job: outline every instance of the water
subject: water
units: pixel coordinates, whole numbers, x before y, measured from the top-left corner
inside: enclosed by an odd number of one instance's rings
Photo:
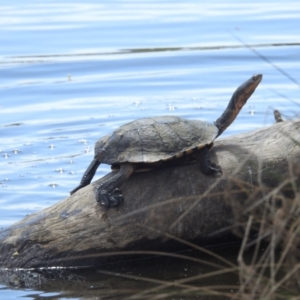
[[[0,25],[0,138],[0,227],[6,227],[27,215],[64,199],[77,184],[93,156],[93,145],[96,140],[121,125],[137,118],[158,115],[176,115],[190,119],[198,118],[212,122],[221,114],[235,89],[255,72],[264,74],[263,81],[235,121],[223,136],[254,130],[273,123],[273,109],[279,109],[285,119],[296,118],[299,110],[300,62],[299,24],[300,4],[296,1],[288,1],[283,6],[281,1],[211,1],[204,3],[195,0],[181,1],[91,1],[34,1],[28,2],[3,0],[0,5],[1,16]],[[14,299],[22,295],[34,299],[33,293],[26,290],[14,290],[3,286],[0,293],[5,299]],[[95,177],[101,177],[109,171],[109,166],[101,165]]]

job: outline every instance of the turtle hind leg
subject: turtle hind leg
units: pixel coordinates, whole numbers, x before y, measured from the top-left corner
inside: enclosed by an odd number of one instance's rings
[[[78,190],[86,186],[87,185],[89,185],[96,172],[97,168],[99,167],[100,163],[95,157],[94,159],[90,164],[84,174],[79,185],[74,189],[70,192],[71,195],[75,193]]]
[[[205,148],[201,149],[199,154],[198,159],[200,163],[200,166],[201,170],[205,175],[222,174],[222,168],[218,165],[212,162],[211,163],[211,158],[210,151],[208,147],[203,147]]]
[[[120,164],[120,170],[113,175],[109,177],[109,179],[103,181],[97,186],[96,193],[96,200],[102,205],[106,207],[112,207],[117,206],[123,201],[123,197],[121,192],[119,188],[125,180],[129,178],[134,171],[135,167],[133,164]]]

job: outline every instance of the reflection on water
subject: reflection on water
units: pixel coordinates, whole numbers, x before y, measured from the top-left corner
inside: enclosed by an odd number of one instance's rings
[[[212,122],[222,113],[235,89],[254,73],[264,74],[263,82],[237,118],[223,136],[244,132],[273,124],[273,108],[280,109],[284,119],[295,118],[299,110],[299,69],[300,65],[299,22],[300,3],[291,0],[283,6],[281,1],[228,2],[212,1],[205,3],[197,1],[145,1],[141,2],[123,1],[90,1],[83,3],[76,1],[38,1],[30,2],[5,0],[1,2],[0,37],[1,50],[0,59],[0,138],[0,227],[8,226],[26,215],[49,206],[62,199],[77,185],[93,154],[93,147],[96,140],[123,124],[137,118],[161,115],[175,115],[191,119],[200,119]],[[113,289],[120,279],[113,279],[108,283],[96,272],[94,284],[99,291],[102,287]],[[154,269],[173,274],[177,278],[185,278],[185,271],[173,270],[177,263],[170,263]],[[29,293],[10,290],[0,286],[0,294],[2,299],[12,299]],[[135,287],[135,280],[124,281],[124,286],[140,290],[142,285]],[[109,172],[109,165],[98,170],[95,179]],[[51,294],[34,293],[30,298],[45,297]],[[58,279],[53,285],[51,292],[58,292]],[[125,272],[135,272],[128,267]],[[142,262],[142,270],[148,269]]]
[[[23,296],[28,295],[28,291],[23,289],[31,288],[30,294],[36,297],[57,296],[60,300],[64,297],[71,299],[99,299],[103,299],[128,299],[155,299],[154,296],[159,296],[163,299],[198,299],[209,300],[218,298],[212,298],[213,293],[220,292],[220,294],[233,294],[239,286],[239,280],[237,270],[235,266],[235,258],[239,250],[239,243],[233,242],[214,247],[215,257],[193,250],[187,250],[163,256],[156,255],[140,257],[136,256],[122,263],[104,265],[99,268],[65,268],[42,268],[38,270],[0,270],[0,280],[10,286],[23,290]],[[228,264],[218,260],[217,255],[227,256]],[[216,288],[214,290],[209,287],[213,284]]]

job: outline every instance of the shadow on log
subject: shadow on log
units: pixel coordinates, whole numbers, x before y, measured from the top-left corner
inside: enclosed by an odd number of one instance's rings
[[[140,254],[155,249],[173,250],[171,240],[193,241],[211,237],[216,241],[229,235],[229,229],[233,224],[233,209],[235,204],[252,195],[257,186],[275,187],[282,183],[299,165],[300,157],[300,122],[282,122],[260,130],[216,141],[212,153],[212,159],[223,167],[223,177],[203,176],[197,164],[184,165],[162,168],[149,172],[133,174],[122,187],[125,202],[121,207],[108,209],[103,208],[95,201],[94,190],[96,182],[53,206],[31,215],[0,232],[0,265],[6,267],[76,266],[96,265],[107,261],[118,260],[126,255]],[[112,173],[97,181],[103,180]]]

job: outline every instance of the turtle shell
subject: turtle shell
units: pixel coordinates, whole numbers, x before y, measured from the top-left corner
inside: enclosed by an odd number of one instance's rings
[[[110,135],[105,136],[97,141],[95,148],[95,156],[102,162],[108,164],[116,164],[128,162],[135,163],[154,163],[180,157],[185,153],[190,153],[196,148],[200,149],[206,145],[211,144],[218,134],[218,128],[214,125],[207,122],[196,120],[187,120],[174,116],[163,116],[157,117],[139,119],[121,126]]]

